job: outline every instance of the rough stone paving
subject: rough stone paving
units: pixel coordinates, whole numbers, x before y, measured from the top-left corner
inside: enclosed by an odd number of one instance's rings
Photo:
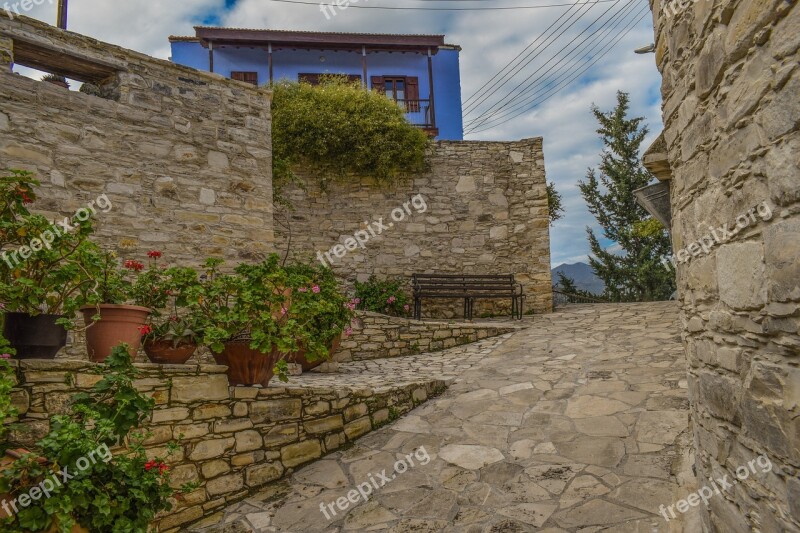
[[[671,303],[583,306],[547,316],[537,316],[530,329],[485,342],[496,343],[491,349],[456,348],[434,359],[424,356],[343,364],[362,379],[384,376],[410,380],[418,372],[435,371],[458,376],[447,392],[392,424],[357,441],[354,447],[330,455],[194,527],[195,531],[323,532],[356,531],[424,532],[623,531],[691,531],[694,515],[666,522],[658,513],[659,505],[671,505],[695,487],[688,466],[688,420],[685,361],[678,332],[677,307]],[[320,503],[332,503],[383,470],[392,473],[395,461],[423,446],[432,460],[426,465],[418,464],[378,490],[368,502],[353,505],[328,521],[320,511]],[[335,377],[320,375],[302,379],[327,380]]]

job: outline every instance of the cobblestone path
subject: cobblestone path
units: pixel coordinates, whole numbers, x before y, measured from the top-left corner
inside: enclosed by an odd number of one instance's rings
[[[552,532],[659,532],[692,530],[679,516],[668,523],[659,513],[659,505],[669,506],[686,494],[691,483],[685,361],[679,335],[677,306],[672,303],[577,306],[555,314],[535,317],[531,328],[501,338],[490,351],[461,348],[473,358],[478,350],[483,360],[464,368],[444,395],[425,404],[399,420],[363,438],[350,449],[331,454],[228,509],[216,525],[204,524],[206,531],[313,532],[367,531],[398,532],[509,533],[533,531]],[[365,364],[359,379],[391,373],[442,367],[436,353],[421,357]],[[367,502],[355,492],[359,488],[370,496]],[[444,355],[452,360],[453,349]]]

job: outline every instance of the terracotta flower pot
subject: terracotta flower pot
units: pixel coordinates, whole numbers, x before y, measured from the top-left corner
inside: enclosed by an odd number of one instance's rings
[[[15,359],[54,359],[58,351],[66,345],[67,337],[67,330],[55,322],[64,315],[43,314],[35,316],[25,313],[6,313],[3,334],[16,351]]]
[[[130,356],[134,358],[140,347],[142,335],[140,329],[146,322],[147,318],[151,311],[149,308],[128,305],[100,304],[99,309],[100,320],[93,323],[92,317],[98,314],[98,307],[90,306],[81,308],[87,328],[86,333],[87,350],[91,361],[96,362],[102,362],[110,355],[113,348],[123,343],[128,344]]]
[[[290,353],[287,357],[287,361],[293,363],[301,365],[304,373],[320,366],[327,361],[332,359],[333,356],[340,346],[342,339],[341,335],[333,339],[329,350],[328,359],[320,359],[310,363],[306,356],[307,350],[302,346],[298,351]]]
[[[214,353],[213,356],[217,364],[228,366],[227,374],[231,385],[260,385],[267,387],[274,374],[273,370],[280,358],[280,354],[276,349],[269,353],[263,353],[250,348],[250,340],[225,342],[225,347],[222,353]]]
[[[197,344],[191,343],[179,344],[176,348],[171,340],[149,340],[144,343],[143,348],[151,362],[159,364],[185,364],[194,354],[198,347]]]

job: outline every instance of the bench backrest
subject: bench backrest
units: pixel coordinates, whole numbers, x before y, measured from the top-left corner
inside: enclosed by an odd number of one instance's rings
[[[517,284],[513,274],[495,275],[465,275],[443,274],[413,274],[412,279],[415,294],[431,296],[443,295],[463,295],[484,296],[497,295],[502,296],[515,294]]]

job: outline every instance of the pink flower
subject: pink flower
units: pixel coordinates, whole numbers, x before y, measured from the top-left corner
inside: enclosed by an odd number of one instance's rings
[[[300,287],[298,290],[299,292],[304,293],[308,292],[308,288],[306,287]]]
[[[0,354],[0,359],[10,359],[11,357],[11,355],[7,353],[2,353],[4,354]]]
[[[356,298],[353,300],[353,304],[354,303],[357,305],[361,303],[361,299],[360,298]]]
[[[345,336],[349,337],[350,336],[352,335],[353,331],[354,330],[350,327],[348,327],[345,331]]]
[[[392,304],[398,299],[394,296],[391,296],[387,301],[387,304]]]
[[[320,293],[321,290],[319,286],[318,285],[314,285],[312,288],[312,292],[316,294],[319,293]]]
[[[288,312],[287,308],[283,307],[281,309],[281,315],[286,315]]]
[[[403,308],[407,313],[410,309],[410,306],[407,304],[406,303],[403,307]]]

